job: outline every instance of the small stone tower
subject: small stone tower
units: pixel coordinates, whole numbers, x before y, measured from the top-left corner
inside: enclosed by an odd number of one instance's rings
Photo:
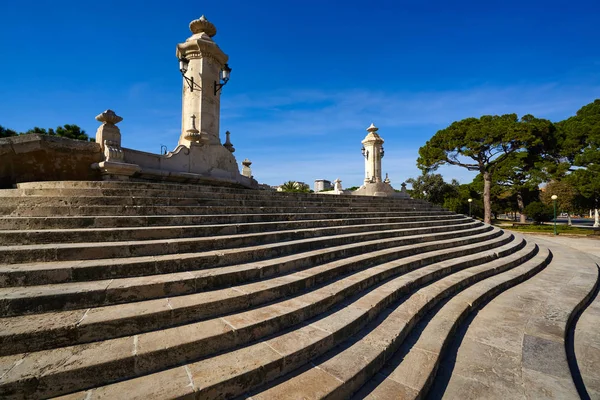
[[[189,147],[191,142],[215,144],[221,144],[219,134],[221,82],[221,71],[228,68],[227,63],[228,57],[212,39],[216,35],[217,31],[214,25],[203,16],[198,19],[192,21],[189,26],[193,34],[183,43],[178,43],[176,54],[180,61],[180,69],[183,75],[182,114],[182,124],[179,144]],[[190,129],[199,131],[199,135],[194,136],[189,134]]]
[[[384,155],[383,145],[384,141],[377,133],[378,129],[373,123],[367,128],[368,134],[362,142],[363,146],[363,153],[365,160],[365,182],[377,183],[382,182],[381,164],[381,160]]]

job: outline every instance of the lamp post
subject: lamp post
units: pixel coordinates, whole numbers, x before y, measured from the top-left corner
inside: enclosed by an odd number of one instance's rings
[[[473,217],[472,216],[471,210],[472,198],[469,198],[468,200],[469,206],[469,217]]]
[[[557,195],[552,195],[551,198],[553,200],[554,212],[554,235],[557,235],[556,218],[556,201],[558,197]]]

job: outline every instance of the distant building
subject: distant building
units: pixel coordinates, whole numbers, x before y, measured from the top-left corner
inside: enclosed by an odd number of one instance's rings
[[[333,187],[331,181],[323,179],[318,179],[314,181],[314,190],[315,192],[319,192],[325,190],[332,189]]]

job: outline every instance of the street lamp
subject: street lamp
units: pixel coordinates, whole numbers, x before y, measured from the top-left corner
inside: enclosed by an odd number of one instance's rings
[[[472,198],[470,198],[468,199],[469,207],[469,216],[470,218],[472,214],[471,211]]]
[[[229,64],[224,64],[223,68],[221,70],[219,76],[219,82],[215,81],[214,84],[214,95],[216,96],[217,94],[222,88],[228,82],[230,78],[230,74],[232,70],[228,65]]]
[[[557,235],[556,218],[556,201],[558,197],[557,195],[552,195],[551,198],[553,200],[554,210],[554,235]]]

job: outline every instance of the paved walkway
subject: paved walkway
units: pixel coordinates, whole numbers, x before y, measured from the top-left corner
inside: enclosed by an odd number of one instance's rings
[[[585,252],[600,254],[600,241],[593,239],[537,236],[528,238],[552,250],[554,258],[548,267],[529,280],[501,294],[482,309],[471,322],[460,344],[448,351],[450,362],[442,363],[436,382],[430,393],[430,398],[467,399],[580,399],[568,363],[565,341],[571,318],[593,294],[598,277],[598,269],[594,261]],[[600,383],[600,373],[592,368],[600,359],[600,350],[585,360],[590,382]],[[586,344],[600,344],[600,334],[587,328]],[[597,320],[590,320],[587,326],[591,326]]]
[[[587,237],[581,237],[557,235],[547,235],[525,234],[524,236],[532,237],[534,240],[541,239],[545,241],[562,245],[571,247],[577,250],[588,253],[596,257],[600,257],[600,236],[591,238]]]

